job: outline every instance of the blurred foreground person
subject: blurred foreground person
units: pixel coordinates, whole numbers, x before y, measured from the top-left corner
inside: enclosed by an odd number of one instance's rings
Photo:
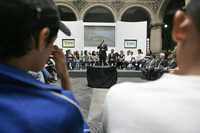
[[[103,122],[105,133],[200,133],[200,127],[199,125],[200,121],[200,58],[200,0],[191,0],[191,1],[184,11],[178,10],[174,18],[174,25],[172,35],[177,44],[177,61],[178,69],[174,70],[173,74],[166,74],[160,79],[154,82],[142,83],[123,83],[112,87],[108,94],[105,102]]]
[[[79,107],[72,93],[69,89],[71,88],[68,73],[65,67],[64,56],[61,49],[52,45],[55,40],[57,35],[58,29],[62,30],[66,35],[70,35],[70,31],[60,22],[60,18],[55,3],[51,0],[0,0],[0,18],[4,18],[0,22],[1,27],[0,34],[0,113],[0,133],[84,133],[84,121],[79,109]],[[62,88],[45,84],[37,80],[27,72],[29,71],[38,72],[43,68],[48,59],[50,54],[53,54],[56,64],[56,70],[59,77],[61,77]]]

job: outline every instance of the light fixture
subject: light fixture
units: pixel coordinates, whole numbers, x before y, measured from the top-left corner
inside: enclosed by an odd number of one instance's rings
[[[164,28],[168,28],[168,25],[166,24],[165,23]]]

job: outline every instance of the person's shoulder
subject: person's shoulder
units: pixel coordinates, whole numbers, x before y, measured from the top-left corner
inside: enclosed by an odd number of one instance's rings
[[[58,100],[55,100],[61,104],[59,105],[65,105],[65,106],[62,107],[67,107],[66,105],[70,105],[68,107],[70,106],[71,107],[75,109],[80,110],[80,109],[79,105],[72,92],[70,91],[60,91],[62,92],[51,91],[52,97],[53,97]]]
[[[78,119],[82,121],[82,115],[81,115],[79,103],[78,103],[73,94],[71,91],[64,91],[61,93],[55,92],[51,92],[53,97],[55,98],[55,101],[61,110],[61,107],[63,111],[68,113],[65,114],[70,118],[74,118]]]
[[[136,88],[141,88],[141,86],[144,86],[142,85],[147,83],[141,83],[127,82],[122,82],[124,83],[120,83],[115,85],[111,87],[108,93],[108,94],[113,93],[119,93],[117,92],[121,93],[125,93],[127,91],[135,91],[138,89]]]
[[[117,84],[110,88],[110,90],[108,91],[106,99],[108,100],[111,99],[120,99],[124,97],[128,97],[129,95],[130,94],[135,95],[137,91],[141,91],[138,89],[142,89],[140,88],[145,85],[142,85],[147,83],[139,83],[127,82],[123,82],[125,83],[121,83]]]
[[[110,88],[109,93],[108,91],[107,97],[118,97],[129,96],[131,93],[131,97],[132,96],[139,94],[145,95],[146,94],[155,93],[159,91],[162,91],[169,88],[170,85],[174,84],[174,79],[169,79],[165,76],[160,79],[155,81],[148,82],[150,81],[145,81],[140,83],[132,82],[126,82],[117,84]]]

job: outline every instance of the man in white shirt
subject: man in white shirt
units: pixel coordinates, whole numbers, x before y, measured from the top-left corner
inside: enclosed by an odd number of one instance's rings
[[[129,69],[133,66],[131,66],[131,61],[132,57],[130,49],[129,51],[128,49],[127,54],[125,57],[125,67]]]
[[[106,98],[103,115],[103,124],[105,133],[200,133],[200,80],[200,29],[200,0],[191,0],[191,1],[184,11],[177,11],[174,20],[174,26],[172,34],[173,38],[177,43],[177,62],[178,68],[171,74],[166,74],[160,79],[154,82],[142,83],[122,83],[111,88]]]
[[[141,49],[138,49],[138,55],[136,57],[136,61],[139,62],[143,59],[144,59],[144,57],[143,53]]]

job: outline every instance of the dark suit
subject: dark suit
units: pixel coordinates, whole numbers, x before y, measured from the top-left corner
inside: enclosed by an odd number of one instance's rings
[[[107,45],[105,44],[101,44],[97,47],[99,50],[99,57],[100,65],[103,65],[101,64],[106,65],[106,60],[107,54],[106,53],[107,49]]]

